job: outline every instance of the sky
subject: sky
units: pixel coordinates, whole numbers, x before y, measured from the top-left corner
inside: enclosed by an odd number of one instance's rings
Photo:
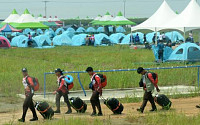
[[[86,18],[87,15],[91,18],[95,18],[98,14],[103,15],[108,11],[111,15],[116,16],[119,11],[121,11],[124,15],[124,2],[125,4],[125,17],[130,18],[130,17],[134,18],[149,17],[159,8],[163,1],[164,0],[47,0],[47,17],[52,16],[52,17],[57,16],[62,19],[74,18],[78,16],[81,18]],[[0,0],[0,19],[4,19],[7,18],[14,8],[16,9],[19,14],[22,14],[26,8],[28,9],[30,13],[36,16],[40,14],[45,15],[45,7],[44,0]],[[191,0],[166,0],[167,2],[174,11],[178,11],[180,13],[187,5],[190,1]],[[200,0],[197,0],[198,3],[200,3]]]

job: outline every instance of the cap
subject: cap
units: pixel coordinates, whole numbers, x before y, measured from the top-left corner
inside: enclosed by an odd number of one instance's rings
[[[137,73],[140,74],[144,69],[141,67],[140,66],[137,70]]]
[[[55,73],[57,72],[61,72],[63,71],[59,68],[57,68],[56,70],[55,68]]]
[[[86,72],[94,71],[93,70],[93,68],[92,67],[88,67],[86,70]]]
[[[22,68],[22,72],[27,72],[27,69],[26,68]]]

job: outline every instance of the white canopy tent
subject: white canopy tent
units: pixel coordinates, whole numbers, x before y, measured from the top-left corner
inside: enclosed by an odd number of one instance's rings
[[[136,26],[132,27],[131,26],[131,31],[134,31],[142,29],[148,29],[154,31],[158,31],[159,28],[164,26],[167,22],[175,18],[176,16],[177,18],[177,15],[170,7],[165,0],[164,0],[162,4],[156,12],[150,17],[145,21],[142,23]]]
[[[2,22],[7,23],[13,23],[17,22],[17,21],[20,17],[16,10],[14,9],[10,15]]]
[[[40,22],[34,18],[29,12],[27,8],[24,12],[19,18],[16,22],[17,23],[29,23],[32,22],[30,23],[35,22]]]
[[[179,30],[185,33],[187,31],[189,31],[195,29],[199,29],[200,27],[200,7],[196,1],[197,0],[191,0],[190,2],[184,10],[175,18],[170,21],[164,25],[164,27],[159,29],[159,30],[166,29],[174,29]]]

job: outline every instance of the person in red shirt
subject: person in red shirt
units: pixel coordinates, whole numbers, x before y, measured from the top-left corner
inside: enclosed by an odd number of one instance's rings
[[[33,80],[30,76],[29,78],[28,72],[26,68],[23,68],[22,70],[23,78],[22,82],[24,86],[25,94],[25,99],[23,105],[23,114],[21,119],[18,119],[19,122],[25,122],[25,119],[28,108],[30,108],[31,112],[32,110],[33,118],[29,120],[31,121],[35,121],[38,120],[38,119],[34,106],[32,98],[34,94],[34,88],[33,90],[34,86]]]
[[[90,99],[90,100],[92,107],[93,111],[91,115],[91,116],[95,116],[96,114],[96,106],[98,110],[99,111],[97,115],[100,116],[104,115],[102,113],[99,97],[99,95],[102,96],[102,91],[101,80],[99,76],[95,74],[97,73],[93,72],[93,68],[92,67],[88,67],[86,70],[86,73],[87,71],[91,79],[91,82],[93,86],[92,87],[92,95]]]
[[[69,91],[68,91],[66,83],[64,79],[66,77],[64,77],[62,72],[64,72],[59,68],[55,70],[55,73],[57,77],[57,82],[59,87],[57,87],[59,88],[52,93],[55,94],[56,94],[56,104],[57,110],[53,113],[58,113],[62,112],[60,110],[60,99],[63,95],[64,98],[64,102],[67,104],[68,108],[68,111],[64,114],[68,114],[72,113],[72,112],[69,100],[68,101],[68,97]]]

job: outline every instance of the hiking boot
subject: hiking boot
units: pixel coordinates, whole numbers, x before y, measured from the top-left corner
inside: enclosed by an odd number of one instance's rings
[[[153,112],[157,111],[157,109],[156,109],[152,109],[148,111]]]
[[[98,113],[98,116],[103,116],[103,114],[102,113]]]
[[[196,108],[200,108],[200,105],[196,105]]]
[[[55,113],[60,113],[60,110],[56,110],[56,111],[53,112]]]
[[[138,108],[137,111],[141,113],[143,113],[143,110],[140,108]]]
[[[96,112],[92,112],[91,116],[96,116]]]
[[[68,110],[65,114],[71,114],[72,112],[72,110]]]
[[[17,120],[20,122],[25,122],[25,119],[21,119],[23,118]]]
[[[30,121],[37,121],[38,119],[38,117],[36,117],[29,120]]]

